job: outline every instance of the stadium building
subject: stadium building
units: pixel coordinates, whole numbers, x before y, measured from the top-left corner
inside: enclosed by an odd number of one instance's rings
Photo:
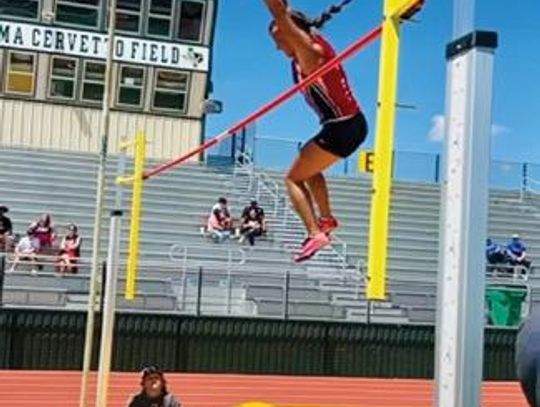
[[[99,147],[99,127],[106,67],[107,41],[107,14],[105,0],[0,0],[0,139],[3,146],[13,146],[87,152],[97,152]],[[154,158],[168,158],[177,156],[197,146],[203,137],[204,121],[203,103],[210,89],[210,59],[217,5],[217,0],[117,0],[113,74],[114,81],[110,133],[111,137],[110,150],[116,152],[119,138],[132,136],[137,130],[145,129],[150,140],[148,155]]]

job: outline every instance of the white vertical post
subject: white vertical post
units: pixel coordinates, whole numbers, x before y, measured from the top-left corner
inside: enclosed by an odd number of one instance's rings
[[[125,172],[127,164],[127,158],[125,149],[121,149],[118,156],[117,169],[117,179],[125,176]],[[124,188],[123,183],[116,182],[115,187],[116,187],[115,194],[115,209],[120,209],[123,204],[123,196]]]
[[[479,407],[482,377],[484,317],[485,259],[485,242],[487,231],[492,95],[494,51],[497,45],[497,33],[476,31],[456,40],[447,47],[448,65],[445,164],[441,195],[440,247],[437,326],[436,365],[436,405],[440,407]]]
[[[107,407],[107,402],[108,388],[112,355],[116,301],[119,251],[122,210],[112,210],[111,215],[109,237],[109,244],[107,262],[105,291],[103,309],[101,340],[97,388],[96,407]]]
[[[117,0],[109,0],[107,9],[109,14],[107,45],[107,52],[105,76],[104,91],[100,124],[100,143],[99,162],[97,176],[96,201],[94,219],[91,269],[85,333],[83,364],[79,402],[79,407],[87,407],[88,384],[92,355],[95,312],[95,305],[97,297],[98,274],[100,273],[100,259],[102,219],[106,188],[106,181],[105,176],[108,150],[111,97],[114,93],[113,87],[113,70],[114,36]]]

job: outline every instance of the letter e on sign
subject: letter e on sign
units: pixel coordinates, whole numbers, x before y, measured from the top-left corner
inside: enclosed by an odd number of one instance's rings
[[[375,157],[373,152],[371,151],[362,151],[360,152],[359,163],[359,170],[362,172],[366,172],[373,173],[374,169],[374,161]]]

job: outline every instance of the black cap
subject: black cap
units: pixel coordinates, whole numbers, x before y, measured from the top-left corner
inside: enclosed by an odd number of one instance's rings
[[[8,207],[4,205],[0,205],[0,212],[5,213],[9,212],[9,208]]]
[[[161,376],[163,376],[163,372],[158,367],[154,365],[150,365],[142,369],[141,374],[141,379],[143,380],[148,376],[153,374],[157,374]]]

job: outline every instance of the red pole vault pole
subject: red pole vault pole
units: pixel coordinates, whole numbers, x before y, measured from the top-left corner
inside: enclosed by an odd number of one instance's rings
[[[239,130],[261,117],[286,101],[298,92],[311,84],[314,80],[330,71],[337,65],[356,53],[380,36],[382,30],[382,26],[378,26],[360,38],[332,59],[292,87],[278,96],[272,101],[263,106],[244,119],[215,137],[209,140],[190,152],[176,159],[158,166],[144,173],[144,180],[160,174],[186,161],[192,157],[220,143],[230,137]]]

